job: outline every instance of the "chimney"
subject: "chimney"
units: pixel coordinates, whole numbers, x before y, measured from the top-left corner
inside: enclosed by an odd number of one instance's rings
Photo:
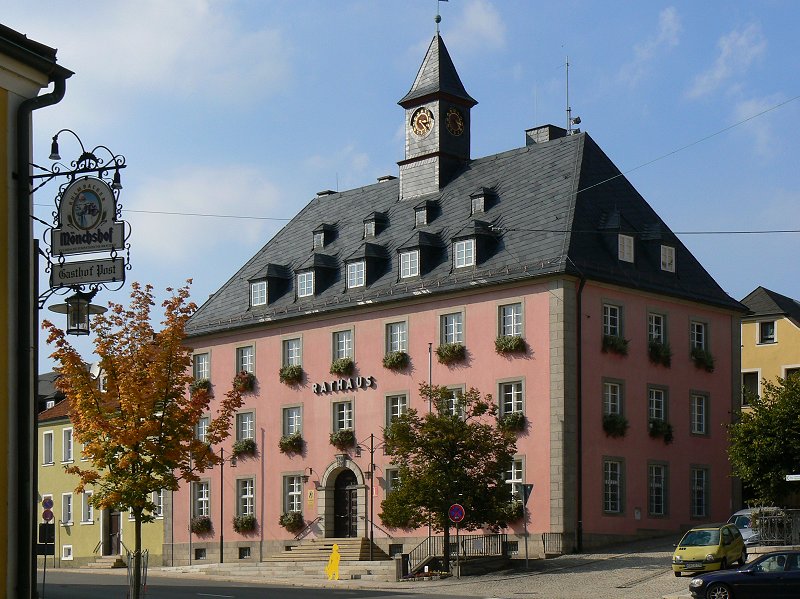
[[[567,133],[565,129],[552,125],[542,125],[544,126],[535,127],[525,131],[526,137],[526,146],[529,146],[550,141],[559,138],[566,137]]]

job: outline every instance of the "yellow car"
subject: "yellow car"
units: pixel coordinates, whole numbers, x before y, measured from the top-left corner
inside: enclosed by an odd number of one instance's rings
[[[747,559],[747,553],[742,535],[737,527],[732,524],[711,524],[695,527],[687,531],[676,548],[672,560],[672,569],[675,575],[679,577],[682,572],[695,573],[726,569],[730,565],[736,563],[743,565]]]

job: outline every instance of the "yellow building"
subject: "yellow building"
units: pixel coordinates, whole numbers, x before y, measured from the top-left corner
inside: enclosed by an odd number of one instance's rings
[[[745,404],[749,393],[760,395],[763,379],[775,383],[779,377],[785,378],[800,371],[800,302],[762,287],[758,287],[741,301],[752,311],[749,315],[742,319],[741,341],[742,345],[742,386]]]
[[[80,444],[74,441],[72,424],[69,415],[70,403],[67,399],[44,411],[38,416],[39,468],[39,503],[47,497],[52,498],[55,527],[55,555],[48,558],[48,567],[77,567],[96,562],[104,563],[109,566],[127,564],[126,553],[134,550],[134,522],[130,513],[109,509],[95,510],[88,500],[92,493],[91,488],[82,493],[75,493],[79,477],[65,472],[65,467],[82,461]],[[142,549],[148,551],[150,565],[162,565],[162,549],[164,538],[164,526],[163,513],[168,493],[162,492],[154,495],[154,502],[161,508],[156,512],[156,521],[142,525]],[[40,557],[40,566],[44,558]]]
[[[27,599],[35,595],[34,540],[35,481],[34,406],[36,311],[34,255],[32,231],[32,199],[30,193],[31,124],[33,111],[58,103],[64,96],[67,78],[73,73],[56,64],[56,51],[0,24],[0,172],[0,236],[4,241],[0,247],[0,393],[0,482],[6,491],[6,499],[0,503],[0,599]],[[39,94],[52,83],[52,91]]]

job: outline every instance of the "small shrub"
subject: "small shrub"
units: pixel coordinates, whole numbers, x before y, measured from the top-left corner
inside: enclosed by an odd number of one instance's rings
[[[191,385],[190,388],[191,393],[194,393],[200,390],[211,392],[211,381],[207,378],[196,379]]]
[[[330,434],[330,444],[343,451],[355,445],[355,437],[353,429],[343,429]]]
[[[192,533],[200,535],[210,534],[212,527],[211,518],[207,516],[196,516],[191,519],[190,525]]]
[[[305,527],[305,522],[301,512],[290,511],[292,512],[284,512],[279,518],[279,525],[285,528],[288,532],[293,533],[299,532],[301,530]]]
[[[466,355],[466,349],[464,345],[460,343],[445,343],[438,346],[436,350],[438,361],[443,364],[449,364],[465,360]]]
[[[396,351],[394,352],[390,352],[385,355],[383,359],[383,366],[388,369],[393,370],[404,370],[409,365],[409,355],[403,351]]]
[[[234,517],[233,522],[233,528],[238,533],[245,533],[254,531],[257,526],[257,521],[254,515],[242,515]]]
[[[254,439],[249,438],[238,440],[232,445],[232,452],[236,457],[245,456],[254,456],[257,452],[257,445]]]
[[[670,444],[673,440],[673,428],[671,424],[661,419],[650,419],[649,424],[649,434],[651,438],[655,438],[662,437],[665,444]]]
[[[280,382],[291,385],[301,382],[303,377],[302,365],[288,365],[282,367],[279,372],[279,378]]]
[[[525,340],[520,336],[510,336],[500,335],[495,340],[495,349],[498,354],[513,353],[523,353],[528,349]]]
[[[504,519],[508,522],[513,522],[522,519],[524,515],[524,509],[523,502],[519,500],[513,500],[504,508],[503,513]]]
[[[253,391],[255,383],[255,376],[253,373],[243,370],[235,375],[232,385],[235,390],[241,393]]]
[[[609,352],[618,354],[623,356],[628,354],[628,347],[629,341],[620,336],[608,335],[604,335],[602,342],[602,350],[605,354]]]
[[[340,358],[335,360],[331,365],[329,373],[333,375],[348,376],[353,373],[354,367],[354,361],[350,358]]]
[[[714,372],[714,359],[711,353],[703,348],[696,347],[691,349],[691,358],[694,362],[696,367],[706,370],[708,372]]]
[[[525,429],[527,420],[522,411],[515,411],[513,412],[509,412],[498,418],[498,425],[501,430],[512,432],[520,432]]]
[[[279,443],[279,448],[281,452],[286,454],[293,453],[298,454],[302,452],[304,444],[304,440],[300,432],[297,432],[290,435],[285,435],[280,438]]]
[[[603,417],[603,427],[604,431],[608,437],[617,438],[624,437],[629,427],[629,424],[626,418],[621,414],[605,414]]]
[[[660,364],[666,367],[670,367],[672,354],[671,349],[668,343],[662,343],[655,340],[651,340],[648,345],[648,353],[650,361],[655,364]]]

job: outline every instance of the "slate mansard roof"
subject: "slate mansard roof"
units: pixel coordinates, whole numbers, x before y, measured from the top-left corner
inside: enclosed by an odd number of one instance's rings
[[[381,304],[427,294],[433,295],[553,275],[572,275],[738,311],[747,309],[725,293],[587,134],[579,133],[470,161],[439,193],[404,201],[399,199],[399,181],[394,179],[313,199],[195,313],[186,331],[194,336],[356,307],[362,303]],[[297,272],[315,264],[325,265],[324,287],[312,297],[296,297]],[[453,268],[452,242],[467,235],[475,237],[479,257],[475,267]],[[398,249],[419,247],[422,271],[418,278],[399,279]],[[250,282],[271,272],[279,274],[266,280],[280,289],[264,306],[250,306]],[[359,257],[367,259],[367,285],[357,289],[346,288],[346,261]],[[618,260],[618,233],[631,234],[635,239],[635,263]],[[661,270],[661,244],[675,247],[675,273]],[[364,220],[376,211],[384,216],[374,238],[364,238]],[[485,211],[471,215],[471,194],[486,193]],[[313,249],[312,235],[326,223],[326,246]],[[428,206],[428,225],[415,226],[415,207]]]
[[[747,316],[751,318],[784,316],[793,321],[795,325],[800,326],[800,302],[796,300],[760,286],[740,301],[752,312]]]

